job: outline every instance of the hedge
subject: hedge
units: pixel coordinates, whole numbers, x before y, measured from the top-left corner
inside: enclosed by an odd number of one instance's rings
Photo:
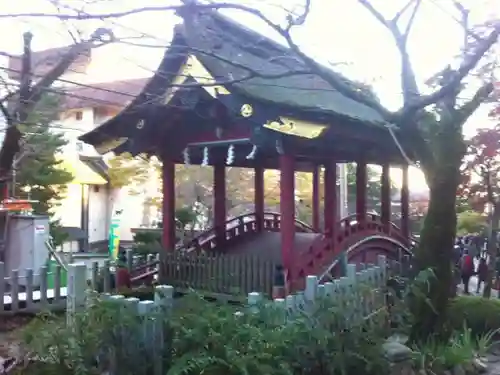
[[[500,330],[500,299],[492,298],[488,299],[477,296],[459,296],[452,300],[448,313],[448,320],[452,329],[457,330],[462,330],[464,326],[464,323],[471,329],[474,334],[484,334],[496,330]]]

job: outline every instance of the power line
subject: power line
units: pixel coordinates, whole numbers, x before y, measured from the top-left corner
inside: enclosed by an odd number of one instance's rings
[[[290,90],[310,92],[339,92],[333,88],[303,87],[293,86],[270,83],[269,84],[260,82],[259,83],[251,82],[252,78],[249,78],[248,81],[239,82],[251,86],[290,89]],[[79,88],[88,88],[93,90],[106,92],[120,95],[127,96],[133,99],[137,96],[128,92],[105,88],[95,85],[82,83],[71,80],[61,78],[57,78],[56,82],[66,83]],[[72,93],[58,89],[58,92],[62,95],[83,99],[101,101],[106,102],[106,100],[84,96],[78,94]],[[157,75],[163,78],[170,78],[173,76],[179,76],[178,72],[167,73],[161,72],[156,72]],[[179,75],[188,78],[201,79],[205,79],[208,77],[200,76],[188,75]],[[5,67],[0,67],[1,70],[19,73],[19,70],[17,70]],[[102,84],[116,82],[122,82],[136,80],[134,79],[105,82],[97,83]],[[107,101],[111,105],[123,106],[123,103],[115,103]],[[181,83],[180,85],[172,85],[166,88],[175,87],[184,87]],[[460,100],[469,100],[473,98],[457,97]],[[402,92],[390,92],[393,94],[402,95]],[[159,95],[151,99],[157,99],[163,96]],[[41,77],[44,75],[32,75],[35,77]],[[224,82],[224,84],[230,85],[232,82]],[[294,76],[293,71],[291,71],[289,76]],[[147,77],[146,79],[150,79],[153,77]],[[314,73],[310,73],[311,75],[315,75]],[[202,83],[199,87],[203,87]],[[16,85],[14,82],[12,85]]]
[[[103,99],[81,95],[51,87],[52,88],[46,88],[45,91],[55,93],[62,96],[71,97],[91,101],[107,105],[123,108],[123,103],[118,103]],[[88,88],[93,90],[106,92],[129,97],[132,99],[136,97],[136,95],[122,91],[109,89],[102,87],[86,84],[62,78],[58,78],[56,81],[69,84],[75,87]],[[337,90],[330,88],[316,88],[294,87],[285,85],[271,84],[267,84],[262,82],[258,83],[248,81],[244,84],[265,87],[273,87],[303,91],[318,91],[337,92]],[[157,40],[162,40],[143,32],[115,22],[111,22],[120,27],[128,29],[140,34],[146,37],[153,38]],[[165,78],[169,78],[174,75],[178,75],[178,72],[172,73],[156,72],[156,74]],[[148,105],[150,102],[162,97],[161,95],[152,98],[142,105]],[[0,68],[5,71],[18,72],[17,70],[8,68]],[[127,58],[125,59],[132,62],[143,69],[146,68]],[[471,98],[458,98],[462,100],[468,100]],[[205,78],[207,77],[202,77],[190,76],[194,78]],[[163,47],[168,49],[168,46]],[[64,129],[64,126],[59,127]],[[398,95],[402,94],[400,91]],[[173,106],[171,103],[169,106]]]

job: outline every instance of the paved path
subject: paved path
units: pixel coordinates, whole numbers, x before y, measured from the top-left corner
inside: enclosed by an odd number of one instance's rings
[[[477,288],[478,280],[477,276],[473,276],[470,281],[469,288],[469,292],[471,293],[469,294],[482,296],[484,285],[485,284],[481,285],[478,295],[476,292]],[[498,290],[492,289],[491,293],[491,297],[498,298]],[[463,290],[463,285],[460,285],[460,289]]]
[[[484,287],[484,283],[480,288],[479,293],[476,293],[477,288],[478,280],[477,276],[473,276],[470,281],[469,286],[469,291],[471,295],[477,295],[482,296],[483,289]],[[491,296],[492,297],[498,298],[499,294],[498,290],[492,289]],[[477,270],[477,268],[479,261],[476,257],[474,260],[475,267]],[[460,291],[463,291],[463,284],[459,284],[458,288],[459,288]]]

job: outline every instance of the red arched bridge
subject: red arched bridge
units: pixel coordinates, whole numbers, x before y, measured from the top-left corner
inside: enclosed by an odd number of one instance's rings
[[[375,264],[378,256],[382,254],[388,258],[397,260],[404,256],[411,256],[414,243],[405,238],[399,228],[392,223],[384,223],[377,214],[367,214],[363,216],[351,215],[341,220],[336,224],[334,233],[318,233],[309,225],[299,220],[295,221],[296,232],[293,253],[292,269],[288,271],[290,275],[290,284],[293,289],[300,289],[307,275],[316,275],[325,280],[341,275],[342,265],[346,263]],[[177,247],[176,258],[183,257],[191,259],[198,258],[199,262],[212,256],[230,256],[233,262],[240,256],[249,256],[277,266],[282,263],[281,248],[281,214],[267,211],[260,220],[256,213],[248,213],[231,219],[226,222],[224,235],[220,236],[221,231],[214,228],[209,229],[188,242]],[[150,278],[158,273],[158,262],[143,265],[134,269],[132,275],[135,283]]]

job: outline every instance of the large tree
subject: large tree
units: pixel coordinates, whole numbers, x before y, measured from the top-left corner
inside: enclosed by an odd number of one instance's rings
[[[48,72],[42,76],[34,76],[32,71],[33,65],[32,59],[31,42],[33,35],[25,32],[23,39],[23,53],[21,59],[21,71],[19,72],[20,80],[19,84],[7,84],[7,80],[1,80],[6,83],[0,90],[1,94],[0,101],[0,110],[7,125],[4,138],[0,150],[0,199],[4,199],[7,185],[12,178],[12,169],[18,152],[24,152],[22,145],[26,140],[22,141],[31,124],[30,118],[35,116],[34,110],[43,97],[49,92],[51,87],[70,67],[79,56],[88,49],[108,43],[114,39],[112,32],[108,29],[100,28],[93,32],[88,39],[75,40],[75,44],[60,56],[56,56],[57,60]],[[14,57],[8,54],[1,53],[9,57]]]
[[[449,65],[435,75],[431,81],[433,85],[424,92],[417,78],[409,51],[409,37],[413,24],[422,4],[423,0],[407,0],[393,16],[386,17],[368,0],[358,0],[359,5],[367,10],[392,36],[400,56],[400,77],[403,104],[399,110],[392,111],[383,106],[371,93],[348,84],[344,80],[330,74],[304,53],[292,36],[293,29],[304,24],[311,7],[312,0],[305,0],[304,12],[290,12],[287,16],[285,22],[277,23],[265,15],[263,11],[245,5],[184,0],[184,5],[168,5],[153,7],[141,7],[108,14],[92,14],[73,11],[63,15],[65,19],[103,19],[130,15],[142,12],[177,10],[184,8],[179,14],[187,17],[197,9],[213,9],[232,8],[252,14],[266,23],[303,63],[304,70],[300,72],[294,71],[289,74],[312,72],[320,77],[338,92],[375,110],[391,125],[388,129],[409,163],[417,162],[424,172],[430,189],[430,201],[420,240],[420,245],[416,254],[416,265],[418,269],[432,268],[439,277],[430,280],[427,300],[418,300],[413,308],[417,318],[412,334],[412,340],[442,333],[453,282],[451,263],[456,226],[456,194],[460,179],[460,168],[466,149],[462,131],[463,125],[492,92],[494,86],[488,80],[473,93],[470,100],[460,100],[464,95],[465,79],[482,64],[483,58],[497,41],[500,33],[500,21],[493,21],[473,30],[468,26],[469,12],[456,0],[449,0],[455,5],[466,36],[464,50],[458,63]],[[60,13],[50,14],[32,14],[32,16],[61,17]],[[247,68],[249,78],[259,76],[259,72]]]
[[[50,125],[52,121],[56,119],[59,112],[58,99],[50,95],[44,95],[27,118],[30,125],[19,125],[20,130],[24,133],[25,153],[19,157],[15,165],[14,196],[21,196],[26,195],[38,202],[33,205],[35,214],[51,214],[51,208],[59,204],[66,190],[66,185],[73,180],[73,175],[60,167],[61,161],[57,159],[56,155],[67,142],[62,134],[51,131]]]

